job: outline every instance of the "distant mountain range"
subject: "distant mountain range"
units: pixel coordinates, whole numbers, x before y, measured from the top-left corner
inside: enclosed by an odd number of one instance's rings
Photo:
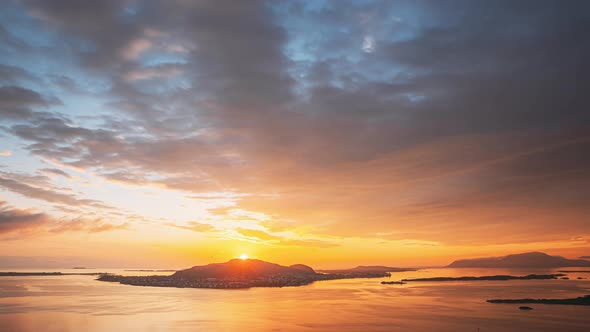
[[[447,266],[453,268],[546,268],[569,267],[590,267],[590,261],[582,259],[569,259],[559,256],[553,256],[540,252],[530,252],[526,253],[516,254],[499,257],[494,257],[457,260]]]

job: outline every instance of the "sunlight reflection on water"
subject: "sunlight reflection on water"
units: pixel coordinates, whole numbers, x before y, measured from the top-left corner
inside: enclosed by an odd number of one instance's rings
[[[130,286],[96,281],[94,276],[28,277],[0,277],[0,331],[105,331],[232,330],[249,331],[272,330],[277,331],[310,330],[361,331],[478,331],[557,331],[586,331],[590,323],[590,307],[533,305],[534,310],[526,312],[518,310],[518,305],[485,303],[485,299],[530,297],[565,298],[590,294],[590,283],[588,279],[576,280],[578,276],[589,278],[589,274],[570,274],[571,280],[485,281],[433,283],[429,282],[411,283],[404,285],[380,285],[381,279],[360,279],[324,281],[301,287],[260,288],[241,290],[187,289]],[[431,269],[423,271],[394,273],[391,280],[439,276],[469,276],[504,274],[518,275],[556,272],[544,270],[518,270]],[[124,272],[128,274],[141,274],[138,272]]]

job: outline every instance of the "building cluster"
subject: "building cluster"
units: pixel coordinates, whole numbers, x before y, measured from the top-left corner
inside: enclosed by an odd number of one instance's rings
[[[319,273],[306,275],[302,274],[278,274],[248,279],[242,278],[186,278],[171,276],[125,276],[110,274],[101,274],[97,279],[101,281],[116,282],[123,284],[141,286],[173,287],[184,288],[201,288],[232,289],[256,287],[278,287],[307,285],[315,281],[356,278],[375,278],[388,277],[391,275],[386,272],[369,272],[365,273],[331,274],[323,274]]]

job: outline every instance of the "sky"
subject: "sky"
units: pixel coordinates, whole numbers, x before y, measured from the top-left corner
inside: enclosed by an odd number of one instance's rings
[[[304,263],[316,267],[342,267],[372,264],[399,266],[446,265],[458,258],[501,255],[535,250],[572,257],[590,255],[590,37],[590,1],[453,1],[187,1],[148,1],[6,0],[0,7],[0,266],[31,267],[181,267],[224,261],[243,254],[282,264]]]

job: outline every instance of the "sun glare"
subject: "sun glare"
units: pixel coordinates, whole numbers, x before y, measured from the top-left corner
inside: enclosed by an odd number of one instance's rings
[[[239,258],[243,260],[244,260],[248,259],[248,255],[244,253],[240,255]]]

